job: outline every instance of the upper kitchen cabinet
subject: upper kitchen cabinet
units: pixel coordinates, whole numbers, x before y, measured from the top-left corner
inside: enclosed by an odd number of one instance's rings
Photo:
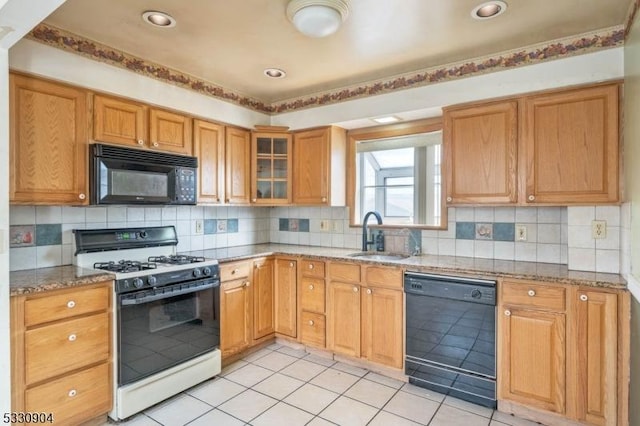
[[[515,203],[517,199],[517,165],[518,105],[516,100],[476,105],[444,109],[444,150],[447,190],[447,202],[452,204],[495,203]]]
[[[225,203],[230,204],[249,204],[251,187],[250,182],[251,148],[251,134],[249,131],[237,128],[227,127],[225,131]]]
[[[140,147],[186,155],[192,155],[192,139],[191,118],[181,114],[151,107],[138,103],[126,100],[97,95],[94,98],[94,139],[101,142]]]
[[[223,198],[224,186],[224,169],[222,166],[224,163],[224,147],[225,129],[223,125],[201,120],[194,120],[193,130],[194,154],[199,159],[198,168],[198,203],[207,204],[220,204]]]
[[[88,110],[89,104],[87,91],[65,85],[15,74],[10,74],[10,202],[26,204],[58,204],[81,205],[88,203],[88,183],[87,172],[88,150]]]
[[[526,203],[548,203],[553,204],[610,203],[619,201],[619,171],[618,98],[619,84],[605,85],[550,93],[524,98],[522,145],[526,165],[523,175],[526,179]]]
[[[345,130],[337,127],[326,127],[322,128],[295,132],[293,136],[293,204],[312,205],[343,206],[345,202],[345,174],[346,134]]]
[[[502,100],[444,108],[444,148],[448,204],[533,204],[556,205],[614,203],[619,202],[619,145],[618,82],[564,90],[557,90]]]
[[[255,126],[259,130],[252,133],[252,157],[251,202],[255,204],[276,205],[289,204],[291,200],[291,193],[292,183],[291,179],[292,151],[292,135],[286,132],[286,128]]]

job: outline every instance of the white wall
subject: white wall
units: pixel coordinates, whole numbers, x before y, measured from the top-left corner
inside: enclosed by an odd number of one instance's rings
[[[0,48],[0,185],[0,413],[10,412],[10,348],[9,344],[10,339],[9,326],[9,259],[8,238],[9,216],[9,190],[8,186],[9,178],[8,174],[9,168],[9,139],[8,116],[8,51]]]

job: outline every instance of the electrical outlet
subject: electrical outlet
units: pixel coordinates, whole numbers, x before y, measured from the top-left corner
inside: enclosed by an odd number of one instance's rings
[[[203,234],[204,232],[203,220],[199,219],[195,221],[195,233],[196,235]]]
[[[602,220],[593,220],[592,223],[592,238],[595,239],[605,239],[606,237],[606,221]]]
[[[337,233],[342,233],[343,231],[343,221],[339,219],[337,220],[333,220],[332,223],[332,229],[331,227],[332,232]]]
[[[527,229],[526,225],[521,224],[517,224],[516,226],[515,224],[515,237],[516,241],[520,241],[525,242],[527,241]]]
[[[321,232],[329,232],[330,230],[330,220],[326,219],[322,219],[321,221],[320,219],[320,228]]]

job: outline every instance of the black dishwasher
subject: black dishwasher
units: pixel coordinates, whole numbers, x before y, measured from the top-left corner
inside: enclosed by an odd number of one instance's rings
[[[405,372],[412,384],[492,408],[496,408],[496,370],[495,355],[496,281],[448,276],[406,272],[404,282],[406,297],[406,345]]]

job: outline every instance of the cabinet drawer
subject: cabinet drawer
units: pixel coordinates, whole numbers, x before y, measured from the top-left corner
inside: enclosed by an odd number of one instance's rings
[[[323,279],[303,278],[300,285],[301,303],[301,310],[319,313],[325,313],[325,282]]]
[[[307,344],[318,347],[325,347],[326,343],[325,334],[326,330],[325,315],[313,313],[303,311],[301,314],[301,322],[300,326],[301,342]]]
[[[365,282],[368,285],[379,286],[384,287],[402,289],[403,287],[403,273],[402,269],[390,267],[368,266],[364,270]]]
[[[25,392],[25,412],[52,413],[55,424],[73,424],[71,420],[92,418],[105,413],[111,409],[111,376],[109,363],[104,363],[94,367],[30,389]]]
[[[220,264],[220,273],[221,281],[223,282],[240,278],[244,278],[249,276],[251,269],[251,263],[247,261],[245,262],[240,262],[225,264]]]
[[[36,298],[25,301],[25,326],[29,326],[72,317],[74,316],[108,309],[111,296],[111,289],[109,285],[97,288],[80,289],[69,292],[43,297]]]
[[[302,267],[301,271],[302,275],[307,276],[315,277],[324,278],[325,274],[325,263],[321,261],[302,260]]]
[[[108,359],[109,355],[110,326],[109,328],[110,315],[106,312],[96,315],[75,319],[26,331],[25,336],[25,372],[27,384],[35,383],[81,367]]]
[[[501,304],[506,305],[516,305],[536,308],[554,311],[565,311],[565,288],[545,285],[531,282],[511,282],[505,281],[501,283]]]
[[[361,269],[359,264],[336,262],[331,262],[329,268],[329,275],[331,280],[335,280],[339,281],[348,282],[359,283],[361,278]]]

